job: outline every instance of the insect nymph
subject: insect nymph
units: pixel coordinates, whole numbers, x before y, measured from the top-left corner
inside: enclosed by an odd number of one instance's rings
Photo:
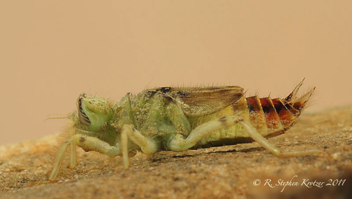
[[[112,157],[123,156],[124,166],[129,168],[129,156],[133,156],[139,150],[146,154],[152,154],[162,150],[183,151],[193,148],[197,148],[256,141],[265,148],[274,154],[280,156],[303,155],[320,152],[316,150],[289,152],[281,152],[267,141],[264,137],[272,137],[283,133],[296,121],[313,93],[315,88],[298,98],[297,93],[303,81],[284,99],[259,98],[256,96],[245,98],[242,88],[237,86],[205,87],[193,87],[182,88],[164,87],[146,90],[136,95],[128,94],[115,104],[99,97],[92,97],[82,93],[77,100],[77,111],[72,115],[73,125],[70,131],[70,138],[62,144],[58,152],[49,180],[54,180],[57,176],[66,148],[70,146],[70,168],[74,168],[76,164],[76,157],[75,146],[80,147],[86,151],[96,151]]]

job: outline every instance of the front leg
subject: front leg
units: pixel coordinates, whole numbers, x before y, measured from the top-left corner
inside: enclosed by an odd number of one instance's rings
[[[140,147],[143,153],[148,154],[152,154],[157,152],[160,151],[160,142],[157,141],[151,138],[147,138],[143,135],[137,130],[135,129],[130,125],[124,125],[122,129],[121,136],[121,141],[122,153],[124,161],[124,165],[126,169],[129,167],[129,163],[128,150],[129,152],[128,145],[128,139],[129,139]]]
[[[63,156],[66,150],[67,146],[71,145],[70,146],[71,150],[71,162],[70,169],[76,162],[76,156],[75,151],[73,151],[75,146],[79,146],[80,147],[86,151],[96,151],[100,153],[105,154],[111,157],[115,157],[122,154],[121,149],[119,143],[114,146],[112,146],[105,142],[95,137],[91,137],[86,135],[76,134],[62,144],[59,150],[55,159],[55,161],[53,169],[49,177],[49,181],[53,181],[56,178],[62,162],[63,160]]]
[[[72,144],[70,144],[70,169],[76,168],[75,167],[77,164],[77,159],[76,146]],[[69,132],[69,136],[72,137],[76,134],[75,128],[72,128]]]

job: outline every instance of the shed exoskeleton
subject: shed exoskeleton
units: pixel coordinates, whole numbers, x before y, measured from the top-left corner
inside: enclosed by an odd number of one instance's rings
[[[320,152],[316,150],[287,152],[281,152],[267,141],[266,137],[271,137],[279,135],[292,126],[301,113],[313,93],[315,88],[298,98],[297,93],[302,84],[303,79],[285,99],[260,98],[256,96],[245,98],[242,88],[237,86],[205,87],[186,87],[182,88],[166,87],[145,90],[137,95],[128,94],[115,104],[108,101],[103,98],[81,94],[77,101],[77,111],[70,117],[73,121],[73,125],[70,129],[70,138],[62,144],[57,154],[52,172],[49,177],[50,182],[56,178],[67,147],[70,147],[70,168],[74,168],[77,164],[75,146],[80,147],[86,151],[96,151],[111,157],[122,156],[125,168],[129,168],[129,156],[133,156],[139,150],[146,154],[152,154],[162,150],[183,151],[193,148],[198,148],[233,144],[256,141],[263,147],[278,156],[288,156],[305,155]]]

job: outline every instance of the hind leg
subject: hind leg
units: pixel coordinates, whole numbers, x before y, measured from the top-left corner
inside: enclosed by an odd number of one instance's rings
[[[256,141],[263,147],[272,153],[277,156],[300,156],[318,153],[321,151],[317,150],[297,151],[287,152],[282,152],[274,146],[268,142],[268,140],[261,135],[253,126],[245,122],[241,122],[241,125],[245,128],[247,133],[249,134],[252,139]]]
[[[184,151],[196,145],[196,143],[213,132],[220,129],[233,125],[237,123],[240,123],[246,131],[248,133],[249,137],[256,141],[263,147],[271,152],[277,156],[298,156],[312,154],[321,152],[318,150],[299,151],[289,152],[282,152],[274,146],[268,142],[268,140],[263,137],[252,125],[242,119],[239,119],[234,116],[226,116],[217,120],[211,121],[201,125],[194,129],[186,139],[181,135],[178,134],[171,138],[166,145],[169,150],[174,151]]]

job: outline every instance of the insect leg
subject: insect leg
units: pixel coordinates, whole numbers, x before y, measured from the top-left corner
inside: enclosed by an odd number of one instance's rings
[[[316,153],[320,153],[322,151],[316,150],[299,151],[287,152],[282,152],[274,146],[269,143],[267,139],[266,139],[250,124],[246,122],[242,121],[241,120],[241,124],[252,139],[256,141],[263,147],[277,156],[300,156],[312,154]]]
[[[49,177],[49,181],[53,181],[56,177],[58,173],[60,167],[63,159],[63,156],[68,145],[69,143],[70,145],[70,140],[68,140],[64,142],[59,149],[59,150],[55,159],[55,161],[53,169]]]
[[[70,169],[76,168],[75,167],[77,164],[76,146],[71,143],[70,146]],[[75,129],[71,129],[69,133],[70,135],[71,138],[75,133]]]
[[[128,146],[128,139],[129,139],[140,147],[143,153],[147,154],[151,154],[155,153],[160,150],[160,142],[159,144],[156,140],[149,138],[147,138],[138,131],[131,126],[129,125],[124,125],[122,129],[121,136],[121,141],[122,153],[124,161],[124,164],[125,168],[129,168],[129,162],[128,151],[129,153]]]
[[[202,138],[207,136],[211,134],[211,133],[215,131],[235,124],[242,121],[244,119],[240,119],[233,116],[226,116],[216,120],[214,120],[203,124],[199,126],[192,131],[187,138],[185,138],[181,135],[180,134],[176,134],[175,136],[170,138],[166,144],[166,146],[169,150],[174,151],[184,151],[196,145],[196,143],[202,139]]]
[[[63,159],[63,156],[68,145],[72,146],[73,147],[78,146],[82,148],[83,150],[88,151],[96,151],[100,153],[105,154],[111,157],[114,157],[122,154],[120,145],[118,143],[116,146],[112,146],[105,142],[95,137],[90,137],[85,135],[77,134],[76,134],[62,144],[58,152],[55,160],[54,167],[49,177],[49,181],[51,181],[55,179],[57,175]],[[72,163],[72,158],[71,160],[71,165]]]
[[[181,135],[177,134],[170,139],[166,145],[169,150],[176,151],[184,151],[196,145],[196,143],[204,137],[209,135],[213,132],[220,129],[233,125],[237,123],[240,123],[253,140],[257,141],[261,145],[266,149],[273,153],[274,155],[281,156],[295,156],[306,155],[321,152],[318,150],[296,151],[292,152],[282,152],[272,145],[250,124],[246,122],[242,119],[239,119],[233,116],[226,116],[217,120],[211,121],[203,124],[194,129],[186,139]]]

